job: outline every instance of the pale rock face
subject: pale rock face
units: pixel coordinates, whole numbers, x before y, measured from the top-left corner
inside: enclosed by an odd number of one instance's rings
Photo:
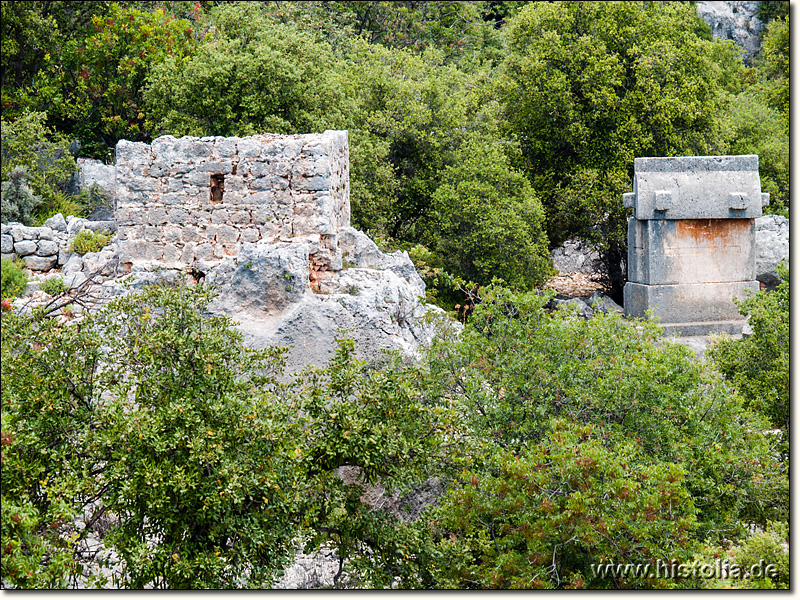
[[[766,215],[755,220],[756,252],[756,278],[768,287],[773,288],[779,284],[780,280],[774,268],[782,261],[786,261],[784,265],[789,266],[789,220],[785,217],[777,215]]]
[[[760,40],[759,36],[763,29],[764,24],[757,16],[759,1],[749,0],[711,0],[696,2],[697,14],[711,27],[712,35],[715,39],[732,40],[743,50],[743,59],[749,65],[760,49]]]
[[[594,251],[579,240],[568,240],[561,246],[555,249],[551,252],[551,256],[554,266],[558,271],[560,275],[565,275],[574,273],[591,274],[599,271],[599,263],[600,257],[598,252]]]

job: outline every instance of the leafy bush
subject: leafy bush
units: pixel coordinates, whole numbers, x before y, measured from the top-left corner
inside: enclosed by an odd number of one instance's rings
[[[409,552],[395,521],[368,509],[361,501],[364,482],[391,488],[408,481],[425,468],[439,438],[430,412],[418,402],[412,376],[396,364],[384,371],[368,370],[354,359],[353,342],[343,342],[328,368],[309,371],[292,386],[277,382],[284,363],[281,349],[247,350],[229,318],[204,316],[213,293],[204,287],[161,286],[117,299],[97,315],[86,315],[80,327],[4,312],[2,317],[3,439],[2,533],[3,580],[21,587],[59,587],[104,584],[103,579],[84,576],[74,553],[93,527],[75,525],[72,517],[88,510],[90,524],[107,513],[114,522],[103,542],[118,554],[121,573],[112,583],[122,587],[229,588],[269,586],[295,552],[297,539],[310,540],[308,548],[331,539],[343,557],[353,556],[361,570],[386,586]],[[358,471],[358,481],[343,481],[336,472],[346,465]]]
[[[109,233],[92,231],[87,229],[82,229],[75,237],[72,241],[70,247],[70,252],[75,252],[81,254],[92,252],[97,252],[109,244],[112,236]]]
[[[2,182],[0,189],[1,219],[3,223],[15,222],[30,223],[34,209],[41,203],[41,198],[35,195],[28,184],[29,178],[27,168],[18,165],[8,175],[8,180]]]
[[[4,298],[15,298],[27,289],[28,279],[22,267],[19,263],[4,258],[2,261],[2,284],[0,292],[0,297]]]
[[[304,133],[332,128],[340,109],[341,87],[329,47],[306,32],[267,19],[255,3],[221,3],[211,12],[216,34],[214,42],[201,45],[193,56],[185,60],[179,55],[167,57],[164,61],[153,65],[143,92],[147,108],[158,130],[176,135],[249,135],[266,132],[285,133]]]
[[[775,566],[776,573],[765,582],[765,578],[750,582],[750,587],[789,589],[790,580],[789,557],[789,530],[787,522],[775,522],[769,521],[763,530],[756,531],[739,545],[732,549],[733,560],[738,564],[748,566],[757,564],[761,561]]]
[[[684,467],[669,463],[651,464],[643,455],[644,449],[633,440],[624,440],[612,446],[603,441],[613,432],[607,427],[574,424],[559,419],[551,423],[548,434],[538,443],[518,452],[501,452],[483,470],[468,472],[452,489],[428,519],[435,520],[442,537],[444,580],[456,587],[511,588],[595,588],[649,586],[660,583],[640,577],[606,577],[592,573],[589,563],[612,562],[648,563],[655,555],[683,561],[691,557],[692,534],[696,526],[694,503],[686,487]]]
[[[39,288],[50,296],[56,296],[68,290],[69,289],[62,277],[52,277],[45,280]]]
[[[709,351],[709,355],[720,370],[733,384],[751,407],[766,416],[773,427],[781,428],[788,433],[790,409],[789,384],[790,380],[789,361],[790,339],[790,302],[789,269],[782,264],[776,270],[782,279],[776,291],[760,291],[748,299],[739,303],[740,312],[748,318],[753,334],[740,340],[720,338]]]
[[[628,323],[616,315],[597,315],[587,322],[564,311],[546,312],[547,295],[515,294],[500,288],[486,287],[459,340],[436,340],[430,351],[425,389],[428,400],[456,412],[460,437],[457,464],[464,465],[443,501],[446,512],[438,543],[445,549],[453,547],[452,570],[445,573],[460,585],[513,586],[534,579],[542,586],[614,585],[595,580],[589,565],[609,557],[624,563],[635,546],[651,556],[663,555],[657,540],[674,539],[666,555],[687,558],[698,540],[723,532],[730,538],[743,534],[742,518],[763,520],[787,512],[788,484],[785,470],[775,462],[776,439],[763,433],[766,422],[743,407],[743,400],[683,346],[660,342],[661,330],[651,322]],[[666,480],[663,490],[649,488],[660,498],[675,493],[683,499],[670,507],[650,503],[648,510],[665,510],[687,520],[683,532],[660,530],[659,517],[636,524],[636,498],[625,499],[605,509],[599,499],[612,493],[603,486],[643,479],[638,469],[652,469],[647,476]],[[556,428],[553,419],[580,427],[590,426],[592,442],[585,445]],[[604,546],[602,528],[614,521],[629,523],[616,547]],[[546,500],[559,508],[552,518],[534,508]],[[524,506],[532,507],[529,518],[513,517]],[[557,451],[561,442],[571,449],[563,458]],[[581,465],[585,457],[592,457],[595,463]],[[460,543],[453,545],[447,541],[452,534]],[[516,497],[514,488],[527,490]]]
[[[69,151],[69,143],[64,135],[54,131],[46,125],[47,114],[40,112],[26,112],[16,119],[11,121],[2,120],[0,151],[2,155],[2,181],[10,180],[11,172],[18,167],[26,167],[30,187],[34,195],[41,198],[42,202],[38,212],[49,212],[57,198],[58,192],[62,192],[76,168],[75,160]]]

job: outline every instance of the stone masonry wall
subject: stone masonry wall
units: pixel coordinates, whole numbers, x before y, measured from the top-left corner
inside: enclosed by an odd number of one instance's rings
[[[336,231],[350,222],[349,193],[349,151],[346,131],[327,131],[322,134],[288,135],[258,135],[250,137],[159,137],[150,145],[120,140],[116,149],[117,201],[116,214],[120,262],[128,268],[138,264],[159,264],[172,268],[194,267],[205,272],[227,257],[237,257],[242,244],[248,242],[289,240],[302,236],[318,243],[320,250],[312,259],[311,272],[329,270],[341,258],[336,243]]]

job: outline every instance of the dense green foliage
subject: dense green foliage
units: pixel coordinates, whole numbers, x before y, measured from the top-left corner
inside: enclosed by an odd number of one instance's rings
[[[772,426],[783,430],[784,434],[788,436],[789,422],[789,334],[790,300],[789,269],[779,264],[778,272],[782,279],[774,292],[761,291],[739,304],[741,313],[749,318],[752,334],[742,340],[720,339],[710,353],[718,368],[734,385],[750,406],[768,417]]]
[[[75,326],[43,317],[27,318],[12,312],[2,313],[3,424],[2,579],[21,587],[65,587],[81,579],[82,569],[73,552],[92,527],[78,528],[71,519],[87,509],[91,524],[107,511],[115,521],[104,541],[118,553],[121,570],[113,583],[127,587],[267,587],[302,537],[331,536],[343,555],[363,555],[379,575],[398,561],[393,525],[361,503],[362,483],[344,482],[334,474],[342,465],[359,468],[361,482],[391,487],[419,477],[439,439],[434,413],[416,402],[410,376],[400,367],[369,373],[354,359],[352,342],[344,342],[328,369],[313,371],[292,385],[278,383],[282,362],[281,350],[250,351],[241,346],[241,336],[227,318],[202,316],[212,293],[203,287],[155,288],[114,301],[107,309]],[[104,583],[89,576],[87,583]]]
[[[308,552],[327,542],[347,561],[350,583],[366,587],[536,587],[693,586],[694,582],[597,575],[590,565],[601,561],[651,563],[657,559],[688,562],[708,544],[748,543],[745,524],[788,519],[788,484],[784,462],[774,460],[778,439],[763,432],[768,424],[703,362],[696,362],[682,345],[656,344],[659,328],[650,322],[628,323],[611,314],[584,321],[564,311],[545,312],[547,297],[488,287],[459,339],[442,334],[423,363],[409,367],[393,360],[369,367],[353,359],[354,343],[344,340],[330,364],[286,383],[280,349],[246,350],[228,318],[203,316],[212,294],[206,287],[159,287],[124,296],[76,326],[36,314],[2,313],[3,506],[2,517],[3,579],[24,588],[104,584],[102,577],[84,571],[76,551],[105,515],[104,543],[116,553],[114,585],[129,587],[266,587],[272,583],[303,541]],[[433,475],[445,479],[446,490],[436,506],[407,523],[366,502],[364,492],[377,486],[401,492]]]
[[[767,425],[757,412],[746,411],[741,400],[705,364],[694,361],[686,347],[652,342],[661,336],[657,326],[645,322],[632,327],[615,315],[597,315],[588,322],[560,311],[548,315],[542,308],[548,300],[535,294],[517,295],[504,290],[484,290],[483,302],[476,307],[459,342],[438,341],[432,348],[429,400],[450,406],[463,418],[465,457],[474,453],[460,481],[443,501],[443,521],[459,542],[442,541],[453,555],[453,583],[483,587],[562,586],[571,580],[594,587],[614,584],[593,579],[590,562],[640,562],[667,556],[681,560],[690,557],[697,541],[714,532],[734,535],[741,518],[786,518],[786,481],[782,465],[776,465],[771,456],[777,442],[762,433]],[[662,481],[653,488],[642,487],[640,497],[634,497],[630,481],[649,481],[652,477]],[[623,486],[631,492],[631,500],[623,495],[618,504],[602,503],[612,490],[617,497]],[[673,530],[652,530],[666,524],[652,515],[669,513]],[[652,492],[656,498],[676,498],[674,506],[642,499]],[[512,489],[524,488],[530,501],[524,504]],[[531,516],[516,515],[523,506],[530,506]],[[621,534],[609,541],[606,527]],[[555,439],[570,448],[563,456]],[[637,523],[635,515],[648,514],[652,516]],[[644,478],[637,469],[655,469]]]
[[[754,331],[748,339],[718,341],[708,361],[696,361],[684,347],[663,342],[658,325],[599,314],[589,321],[545,308],[550,297],[534,290],[552,274],[547,249],[578,236],[603,253],[606,283],[618,291],[625,275],[626,235],[621,193],[630,190],[634,157],[692,154],[757,154],[771,212],[789,211],[789,17],[786,2],[763,2],[759,13],[767,22],[760,55],[747,67],[731,42],[715,41],[690,2],[373,2],[13,1],[0,2],[2,121],[2,221],[38,222],[55,212],[80,212],[89,199],[65,195],[77,156],[110,159],[118,139],[149,141],[159,135],[237,135],[349,130],[352,220],[384,247],[408,249],[437,300],[470,315],[461,334],[444,331],[418,365],[390,358],[367,365],[355,360],[353,343],[344,339],[328,366],[288,377],[280,349],[248,350],[230,320],[205,313],[213,292],[200,286],[157,287],[123,297],[77,323],[4,310],[2,317],[2,579],[18,587],[98,586],[190,588],[269,587],[299,549],[334,548],[353,586],[436,588],[725,587],[725,582],[598,575],[592,563],[710,562],[721,556],[749,565],[763,558],[778,566],[774,578],[728,582],[735,587],[788,586],[787,530],[788,514],[788,269],[778,290],[760,293],[740,305]],[[434,505],[406,522],[366,500],[377,490],[394,500],[432,480],[444,490]],[[82,569],[81,544],[89,535],[103,536],[114,581]],[[2,261],[2,297],[13,297],[28,283],[20,266]],[[76,241],[75,251],[97,251],[107,240],[86,231]]]
[[[2,157],[3,201],[3,222],[18,220],[28,224],[35,212],[49,216],[50,209],[58,205],[64,194],[64,190],[76,168],[75,158],[69,153],[69,143],[64,135],[47,126],[45,113],[27,112],[12,121],[1,120],[2,130],[0,134],[0,153]],[[20,167],[25,169],[24,174],[19,172]],[[6,182],[12,183],[6,189]],[[16,169],[17,175],[12,177]],[[11,205],[6,207],[6,201]]]
[[[81,254],[92,252],[97,252],[110,243],[111,237],[110,233],[91,231],[87,229],[83,229],[71,240],[69,251]]]
[[[18,262],[3,258],[1,271],[2,285],[0,288],[0,298],[14,298],[20,295],[27,288],[28,280],[23,268]]]

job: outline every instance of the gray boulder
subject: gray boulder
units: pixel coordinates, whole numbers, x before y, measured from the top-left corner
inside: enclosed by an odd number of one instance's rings
[[[580,240],[575,239],[567,241],[561,246],[551,251],[551,256],[554,265],[560,275],[564,275],[573,273],[590,274],[597,272],[599,269],[599,263],[600,257],[598,253],[590,248]]]
[[[610,313],[616,313],[620,315],[624,315],[624,309],[609,297],[596,291],[589,299],[588,304],[595,312]]]
[[[383,253],[377,246],[366,234],[348,226],[339,228],[338,233],[338,246],[342,253],[342,260],[345,267],[349,266],[362,268],[390,270],[407,281],[411,285],[417,288],[421,288],[423,294],[425,286],[423,281],[417,272],[407,252],[401,251],[396,251],[392,253]]]
[[[785,265],[789,267],[789,220],[783,216],[775,215],[767,215],[755,219],[756,237],[756,279],[769,288],[774,288],[779,284],[780,278],[774,269],[780,262],[785,261]]]
[[[746,64],[750,64],[760,49],[760,34],[764,26],[763,22],[757,17],[759,1],[755,0],[709,0],[696,2],[697,14],[710,26],[712,35],[715,39],[732,40],[743,50],[742,57]]]
[[[39,233],[39,228],[29,227],[16,223],[11,225],[10,231],[15,243],[24,240],[34,240],[38,239]]]
[[[19,240],[14,245],[14,252],[21,256],[25,256],[34,254],[37,250],[37,243],[32,240]]]
[[[77,163],[78,169],[73,177],[69,189],[73,193],[87,192],[90,198],[89,219],[94,220],[112,220],[114,215],[116,196],[116,167],[112,165],[107,165],[98,160],[92,159],[78,158]]]
[[[75,253],[71,253],[69,259],[63,264],[62,271],[64,274],[81,272],[83,269],[83,259],[81,255]]]
[[[85,222],[86,224],[86,219],[72,216],[67,218],[67,233],[71,236],[76,236],[84,227]]]
[[[576,315],[585,319],[590,319],[594,314],[593,309],[586,302],[579,298],[572,298],[567,300],[555,299],[550,303],[556,310],[567,310],[574,311]]]
[[[45,221],[44,226],[49,228],[55,231],[63,232],[67,232],[67,223],[62,213],[58,213]]]
[[[14,242],[13,237],[9,234],[2,234],[0,237],[0,246],[2,254],[8,254],[13,252],[14,246]]]
[[[59,247],[57,242],[43,239],[38,242],[36,254],[40,256],[57,256],[59,252]]]
[[[219,286],[219,296],[212,304],[212,310],[233,314],[243,312],[276,313],[301,300],[305,294],[310,293],[309,274],[309,245],[303,242],[299,243],[282,242],[273,244],[257,243],[244,243],[236,260],[228,259],[210,271],[206,277],[206,284]]]
[[[31,255],[25,257],[26,266],[32,270],[37,271],[49,271],[57,266],[57,256],[48,256],[46,257]]]
[[[116,232],[116,221],[112,220],[87,220],[84,222],[83,227],[92,231],[97,232]]]

